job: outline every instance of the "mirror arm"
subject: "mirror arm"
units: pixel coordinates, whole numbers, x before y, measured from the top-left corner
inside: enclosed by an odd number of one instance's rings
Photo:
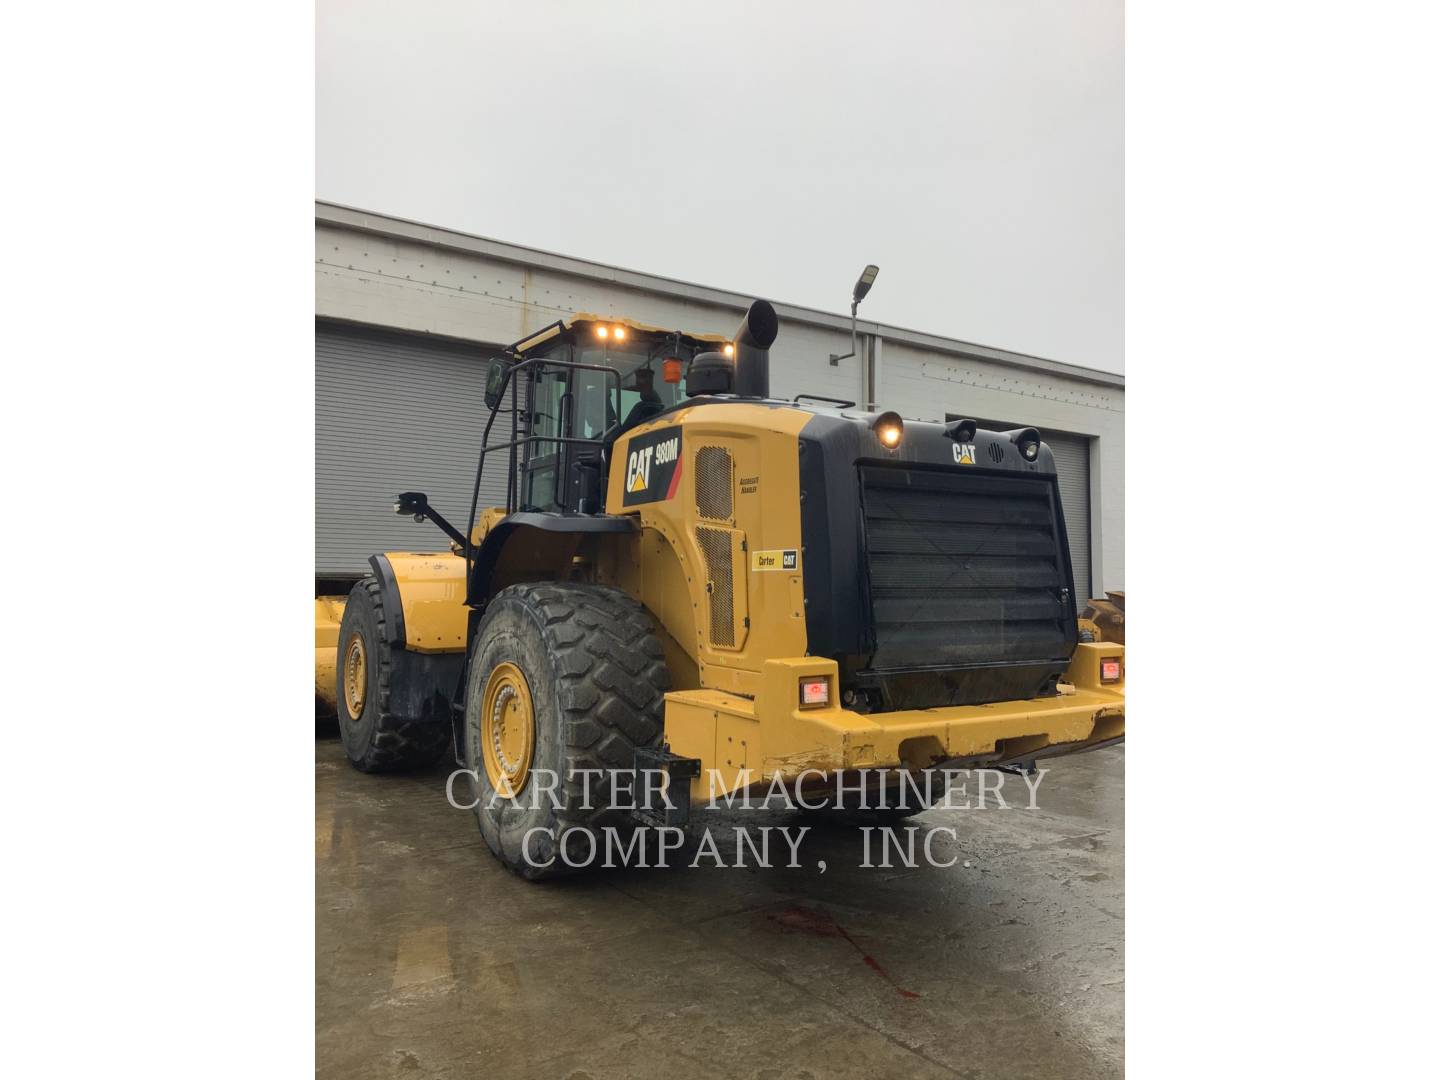
[[[462,547],[466,547],[466,538],[438,512],[429,505],[425,494],[417,492],[405,492],[398,496],[394,508],[397,514],[413,516],[417,522],[429,519],[456,543]]]

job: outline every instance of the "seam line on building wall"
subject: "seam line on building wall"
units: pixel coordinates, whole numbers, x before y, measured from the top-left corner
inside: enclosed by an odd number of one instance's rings
[[[377,279],[383,284],[403,289],[408,285],[418,286],[423,290],[445,290],[455,297],[481,297],[559,314],[572,315],[576,309],[544,303],[536,300],[523,300],[510,295],[497,294],[480,289],[470,289],[442,284],[435,281],[422,281],[369,269],[355,269],[353,265],[328,262],[323,259],[316,259],[318,264],[339,275],[351,276],[356,280]]]

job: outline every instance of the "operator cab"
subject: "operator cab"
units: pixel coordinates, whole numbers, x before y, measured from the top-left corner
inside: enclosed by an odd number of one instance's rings
[[[608,450],[618,436],[685,400],[685,376],[695,355],[725,346],[723,336],[678,333],[623,320],[579,315],[548,330],[514,352],[521,365],[516,380],[515,436],[517,441],[518,489],[512,510],[595,513],[602,511]]]

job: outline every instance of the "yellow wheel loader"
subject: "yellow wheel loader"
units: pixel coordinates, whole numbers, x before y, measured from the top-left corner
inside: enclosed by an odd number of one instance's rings
[[[686,820],[688,801],[776,783],[814,791],[860,770],[1030,766],[1037,759],[1110,745],[1124,738],[1124,645],[1080,638],[1071,566],[1053,456],[1035,429],[989,432],[972,421],[919,422],[825,398],[771,399],[768,352],[779,330],[773,307],[756,300],[731,340],[580,314],[511,345],[489,368],[476,491],[463,532],[414,491],[399,495],[395,511],[437,524],[451,541],[445,551],[379,553],[347,599],[317,599],[317,691],[335,706],[347,757],[362,772],[430,764],[448,751],[476,779],[475,815],[488,846],[508,867],[529,878],[565,871],[554,838],[634,824],[616,769],[654,772],[677,798],[637,813],[646,822]],[[486,461],[508,471],[505,507],[477,506]]]

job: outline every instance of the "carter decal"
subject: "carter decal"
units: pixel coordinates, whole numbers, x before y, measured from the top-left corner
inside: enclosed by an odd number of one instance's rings
[[[798,569],[798,549],[775,549],[773,550],[760,550],[753,552],[751,570],[756,571],[794,571]]]

